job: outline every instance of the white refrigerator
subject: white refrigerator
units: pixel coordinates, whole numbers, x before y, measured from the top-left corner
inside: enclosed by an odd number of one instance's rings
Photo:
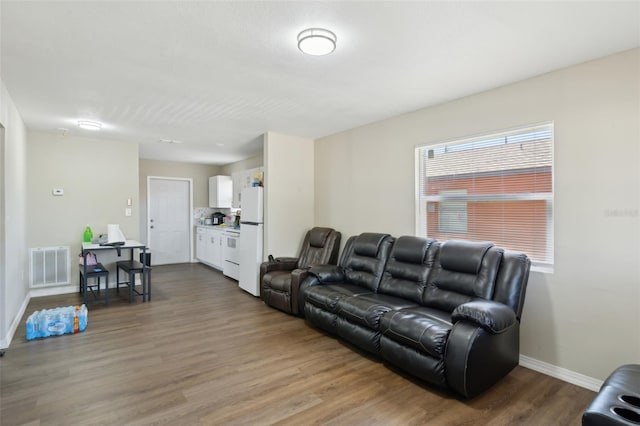
[[[263,261],[263,187],[250,187],[242,190],[241,195],[242,204],[241,213],[241,227],[239,247],[239,287],[242,289],[255,296],[260,296],[259,270],[260,266]]]

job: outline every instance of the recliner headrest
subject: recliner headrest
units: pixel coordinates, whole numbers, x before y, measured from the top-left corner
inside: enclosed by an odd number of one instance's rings
[[[368,233],[363,233],[357,236],[353,244],[353,249],[356,254],[363,256],[376,257],[381,243],[390,234]]]
[[[454,240],[449,240],[442,244],[440,252],[440,264],[444,269],[471,274],[476,274],[479,270],[485,254],[494,244],[490,242],[474,242]]]
[[[310,246],[320,248],[324,247],[329,236],[333,230],[332,228],[314,227],[310,232],[309,242]]]
[[[394,258],[398,261],[405,263],[421,264],[424,260],[424,258],[431,241],[425,238],[412,236],[401,236],[396,241],[393,247],[391,255]]]

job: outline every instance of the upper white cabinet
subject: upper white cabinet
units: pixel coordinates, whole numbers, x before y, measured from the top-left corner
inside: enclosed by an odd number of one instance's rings
[[[232,173],[233,188],[232,207],[235,208],[241,208],[242,201],[241,198],[241,192],[243,188],[251,187],[257,175],[261,177],[264,169],[265,168],[261,167],[251,169],[235,172]]]
[[[214,208],[229,208],[232,206],[233,188],[232,178],[229,176],[218,175],[209,178],[209,207]]]

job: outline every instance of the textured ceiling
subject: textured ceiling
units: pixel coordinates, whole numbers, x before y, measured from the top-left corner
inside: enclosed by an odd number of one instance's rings
[[[520,2],[425,2],[299,2],[87,1],[0,1],[0,74],[28,128],[49,131],[67,127],[70,133],[139,143],[141,158],[225,164],[255,155],[261,150],[260,135],[268,131],[312,138],[317,138],[410,111],[451,100],[640,45],[640,7],[638,2]],[[323,26],[338,34],[337,51],[326,57],[305,56],[296,47],[296,36],[303,28]],[[80,118],[94,119],[105,124],[99,135],[76,128]],[[181,145],[157,143],[162,138],[184,141]]]

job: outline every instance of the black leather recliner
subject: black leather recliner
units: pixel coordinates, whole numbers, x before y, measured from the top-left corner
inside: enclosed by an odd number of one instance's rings
[[[387,261],[388,255],[394,240],[389,234],[364,233],[356,237],[349,238],[346,243],[338,266],[328,265],[310,268],[314,270],[312,280],[307,279],[302,283],[299,295],[299,307],[307,318],[316,318],[315,324],[331,332],[336,333],[337,309],[337,302],[345,297],[375,293],[380,282]],[[313,291],[307,291],[310,286],[314,286]]]
[[[266,304],[288,313],[299,314],[298,303],[298,291],[300,284],[306,276],[308,268],[313,265],[331,264],[336,265],[341,237],[341,233],[331,228],[315,227],[306,233],[299,256],[295,257],[281,257],[262,263],[260,268],[261,298]]]
[[[344,251],[339,267],[310,268],[308,277],[302,285],[300,296],[308,321],[320,328],[336,334],[355,345],[380,357],[391,364],[435,385],[447,387],[467,397],[471,397],[490,387],[519,363],[519,323],[531,264],[526,255],[495,248],[493,244],[462,241],[439,242],[418,237],[404,236],[396,239],[387,261],[380,255],[375,266],[385,264],[378,285],[355,286],[343,269],[345,265],[360,265],[360,273],[377,271],[372,262],[366,263],[354,256],[356,251]]]

